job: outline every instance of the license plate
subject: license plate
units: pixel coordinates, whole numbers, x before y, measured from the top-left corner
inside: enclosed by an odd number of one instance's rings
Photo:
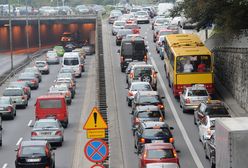
[[[163,143],[163,140],[152,140],[152,143]]]
[[[0,107],[0,110],[4,110],[4,108],[2,107]]]
[[[41,160],[41,158],[34,158],[30,159],[26,159],[26,162],[40,162]]]
[[[49,132],[42,132],[41,135],[51,135],[51,133]]]

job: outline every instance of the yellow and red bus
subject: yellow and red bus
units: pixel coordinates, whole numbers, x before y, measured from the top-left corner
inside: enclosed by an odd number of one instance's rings
[[[175,97],[179,96],[180,92],[182,92],[184,87],[191,86],[195,84],[204,84],[211,95],[214,91],[214,83],[213,60],[214,62],[213,56],[209,49],[206,47],[204,45],[196,35],[192,34],[171,34],[165,36],[165,50],[164,65],[166,76],[168,80],[169,85],[172,89]]]

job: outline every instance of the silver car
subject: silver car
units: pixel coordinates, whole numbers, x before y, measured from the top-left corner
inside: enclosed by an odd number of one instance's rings
[[[64,130],[61,124],[57,119],[51,118],[45,118],[47,119],[43,119],[37,120],[33,126],[31,125],[33,128],[31,134],[31,140],[45,140],[51,143],[58,143],[61,147],[64,140]]]
[[[200,84],[196,84],[191,87],[186,87],[180,95],[180,106],[183,110],[184,113],[189,110],[195,110],[202,101],[207,101],[210,97],[208,92],[204,85]]]
[[[46,60],[48,64],[59,64],[60,62],[60,60],[56,52],[57,51],[48,51],[46,55]]]
[[[37,61],[36,60],[35,65],[39,71],[43,74],[49,74],[49,67],[46,61]]]
[[[119,30],[124,28],[124,27],[126,23],[127,22],[123,21],[118,20],[113,23],[112,31],[112,35],[116,35]]]
[[[24,73],[34,73],[37,78],[38,78],[39,82],[43,81],[42,80],[42,76],[38,68],[34,66],[35,67],[29,67],[24,69]]]
[[[9,117],[12,121],[15,118],[16,114],[16,106],[15,104],[10,97],[3,96],[5,97],[0,97],[0,114],[2,114],[2,117]]]
[[[3,96],[6,96],[11,98],[12,100],[16,105],[17,106],[23,106],[21,107],[26,108],[28,105],[28,98],[26,94],[24,92],[22,88],[6,88],[4,91]]]

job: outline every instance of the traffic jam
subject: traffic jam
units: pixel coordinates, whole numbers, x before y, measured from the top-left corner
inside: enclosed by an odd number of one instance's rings
[[[158,71],[149,57],[151,46],[154,47],[157,53],[154,57],[159,57],[164,65],[164,70],[168,84],[175,98],[179,103],[181,110],[176,113],[193,113],[192,118],[196,127],[198,127],[199,140],[201,143],[205,152],[206,159],[208,159],[212,168],[215,167],[215,119],[224,117],[231,118],[228,108],[223,101],[219,100],[215,93],[213,77],[213,56],[210,51],[202,42],[197,35],[191,34],[183,34],[181,30],[182,27],[179,21],[172,18],[165,14],[156,14],[156,9],[151,6],[144,7],[140,6],[133,6],[133,8],[124,12],[118,9],[112,10],[107,21],[112,29],[110,34],[118,47],[117,54],[120,58],[120,71],[125,74],[125,79],[127,86],[126,103],[130,107],[131,121],[131,126],[134,139],[134,146],[135,152],[138,156],[138,164],[140,168],[168,167],[172,168],[185,167],[180,162],[180,151],[174,143],[173,130],[174,128],[166,122],[168,108],[164,104],[165,97],[158,91],[159,84],[158,75]],[[147,44],[147,38],[144,32],[148,26],[153,31],[152,40],[154,43],[149,46]]]
[[[32,108],[34,119],[33,117],[28,124],[30,128],[30,138],[20,138],[16,145],[16,157],[14,164],[16,168],[31,167],[55,168],[55,149],[62,146],[64,142],[66,129],[70,124],[71,106],[75,106],[76,103],[73,104],[73,99],[79,96],[77,92],[77,82],[83,75],[85,71],[85,65],[86,55],[90,55],[94,54],[94,49],[92,50],[92,46],[78,46],[72,39],[73,35],[70,33],[65,33],[61,35],[61,40],[60,45],[55,46],[47,51],[46,53],[38,58],[33,60],[30,65],[22,70],[9,81],[0,98],[0,124],[1,128],[0,133],[0,145],[3,149],[8,140],[4,137],[8,130],[2,126],[2,120],[5,122],[13,122],[17,116],[19,121],[25,111],[20,109]],[[47,80],[49,75],[55,76],[54,80],[50,88],[46,88],[46,93],[37,96],[37,91],[41,87],[43,88],[48,81]],[[33,108],[33,104],[29,104],[29,101],[35,102]],[[3,166],[7,167],[7,163]],[[36,96],[33,96],[33,91]]]

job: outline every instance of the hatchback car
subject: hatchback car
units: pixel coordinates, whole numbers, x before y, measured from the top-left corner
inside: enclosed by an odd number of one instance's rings
[[[55,83],[55,85],[66,84],[71,93],[72,98],[74,98],[76,93],[76,84],[73,82],[74,81],[69,78],[58,78],[54,81]]]
[[[64,140],[64,129],[61,124],[57,119],[53,118],[45,118],[47,119],[43,119],[37,120],[33,126],[31,134],[31,140],[45,140],[49,142],[50,144],[55,143],[60,145],[61,147]]]
[[[18,81],[25,81],[27,82],[29,87],[32,89],[38,89],[39,85],[39,80],[34,73],[21,73],[18,78]]]
[[[58,56],[63,57],[65,51],[64,50],[63,46],[54,46],[53,50],[57,53]]]
[[[3,118],[10,118],[12,120],[15,118],[16,114],[16,106],[15,104],[10,97],[0,97],[0,112]]]
[[[49,90],[49,94],[57,94],[64,95],[65,97],[66,102],[69,106],[71,104],[72,100],[71,92],[70,91],[66,84],[61,84],[59,85],[55,85],[51,86]]]
[[[148,82],[142,82],[136,81],[138,82],[132,82],[128,90],[127,99],[128,106],[131,106],[132,105],[132,101],[135,95],[138,91],[153,91],[152,87],[151,86]]]
[[[164,99],[164,97],[160,97],[160,96],[157,91],[140,91],[136,93],[132,102],[132,111],[134,111],[137,106],[138,106],[155,105],[159,107],[163,112],[164,114],[164,107],[162,99]]]
[[[46,61],[37,61],[36,60],[35,65],[39,71],[43,74],[49,74],[50,70],[49,72],[49,66]]]
[[[46,60],[48,64],[59,64],[60,62],[59,58],[56,52],[57,51],[48,51],[46,55]]]
[[[185,112],[189,110],[195,110],[202,101],[207,101],[210,97],[210,96],[207,90],[204,85],[197,84],[190,87],[185,87],[180,95],[180,107],[182,108],[183,112]]]
[[[207,159],[209,159],[211,167],[211,168],[215,168],[216,162],[216,158],[215,154],[216,156],[215,150],[216,152],[215,134],[216,133],[213,133],[210,138],[211,139],[206,140],[205,147],[204,145],[205,155]]]
[[[164,121],[164,117],[162,111],[156,106],[152,105],[149,105],[145,106],[139,106],[135,109],[131,118],[131,119],[133,134],[133,136],[137,127],[140,122],[151,121]]]
[[[114,22],[113,25],[112,30],[112,34],[113,36],[116,35],[119,30],[124,28],[126,22],[121,20],[118,20]]]
[[[128,76],[128,85],[130,86],[132,82],[137,81],[141,81],[150,83],[151,87],[152,85],[153,90],[157,90],[157,73],[154,68],[153,65],[149,64],[144,64],[146,65],[133,65],[130,72]]]
[[[139,160],[139,168],[145,168],[146,165],[150,163],[177,163],[179,166],[179,159],[177,155],[177,153],[174,147],[171,143],[152,143],[148,144],[145,144],[143,149],[142,150]]]
[[[3,96],[8,97],[10,97],[13,102],[16,106],[19,106],[25,108],[28,106],[28,101],[27,94],[26,96],[22,88],[6,88],[3,93]]]
[[[144,122],[140,122],[137,127],[134,134],[135,148],[136,148],[138,153],[140,153],[141,149],[143,148],[144,144],[149,143],[174,143],[174,139],[170,130],[174,128],[168,126],[166,123],[158,121],[146,121]]]
[[[13,81],[9,83],[8,87],[11,88],[17,88],[15,87],[20,88],[22,88],[25,94],[26,94],[29,100],[31,97],[31,90],[29,86],[27,81]]]
[[[22,167],[29,168],[35,168],[33,167],[39,168],[43,167],[55,168],[55,154],[53,151],[53,149],[47,141],[22,141],[18,147],[17,152],[15,163],[15,167],[18,168],[24,168]]]
[[[74,78],[75,78],[75,70],[74,72],[73,68],[69,67],[62,67],[59,72],[60,74],[63,73],[71,73]]]
[[[133,34],[133,31],[130,29],[121,29],[117,32],[116,37],[116,44],[117,46],[121,45],[122,40],[125,39],[128,34]]]
[[[169,19],[164,17],[165,18],[159,17],[161,18],[157,18],[155,19],[153,24],[152,25],[152,30],[156,29],[156,27],[161,26],[169,25],[170,21]]]
[[[137,60],[134,61],[129,63],[127,67],[125,72],[126,74],[126,83],[128,83],[128,78],[131,70],[134,65],[143,65],[148,64],[146,62],[142,61],[135,61]]]
[[[39,82],[43,81],[42,80],[42,76],[38,68],[36,67],[29,67],[24,69],[24,73],[34,73],[36,77],[37,77]]]
[[[137,11],[135,14],[136,20],[137,18],[137,23],[148,23],[146,24],[150,23],[150,21],[149,14],[145,11]]]
[[[83,48],[86,53],[86,55],[91,55],[95,54],[95,46],[92,44],[88,45],[86,45],[82,46],[82,50]]]

